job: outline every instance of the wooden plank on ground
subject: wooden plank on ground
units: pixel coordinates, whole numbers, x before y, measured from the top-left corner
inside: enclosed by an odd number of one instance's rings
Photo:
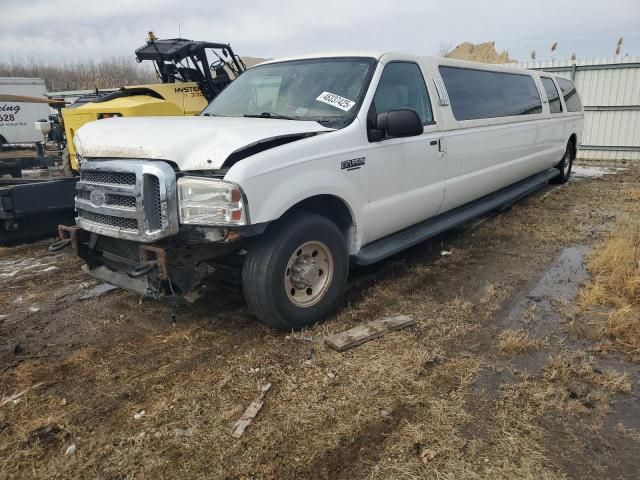
[[[358,326],[341,333],[325,337],[325,343],[332,348],[340,352],[359,345],[383,335],[388,332],[404,328],[411,325],[415,324],[415,320],[411,317],[406,315],[396,315],[375,320],[366,324]]]
[[[263,400],[266,393],[272,385],[270,383],[261,386],[259,396],[251,402],[240,419],[235,422],[231,434],[235,438],[240,438],[253,419],[254,419],[263,406]]]

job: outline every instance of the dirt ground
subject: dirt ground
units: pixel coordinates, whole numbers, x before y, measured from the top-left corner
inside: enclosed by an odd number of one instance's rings
[[[607,304],[586,311],[579,302],[592,283],[590,259],[624,216],[638,211],[640,168],[626,165],[626,170],[601,177],[577,177],[563,187],[548,186],[503,212],[474,222],[374,266],[352,269],[348,291],[337,313],[322,324],[301,332],[286,334],[264,328],[248,313],[240,292],[210,283],[207,296],[187,308],[140,301],[136,295],[118,289],[94,298],[82,299],[97,285],[80,271],[81,263],[69,253],[47,255],[45,242],[0,251],[0,478],[93,478],[322,479],[637,478],[640,467],[640,349],[622,347],[615,335],[607,333]],[[323,337],[379,317],[399,313],[413,316],[417,324],[339,354],[323,344]],[[231,428],[265,383],[271,383],[262,409],[239,440],[231,437]]]

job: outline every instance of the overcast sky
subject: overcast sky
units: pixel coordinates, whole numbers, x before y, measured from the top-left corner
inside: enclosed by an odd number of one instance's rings
[[[574,51],[580,57],[613,56],[618,37],[624,36],[623,54],[640,55],[640,0],[484,0],[406,0],[382,1],[368,0],[325,0],[321,2],[294,0],[217,1],[213,0],[1,0],[0,59],[35,57],[47,60],[99,57],[111,55],[133,55],[134,49],[143,44],[146,33],[150,29],[162,38],[177,37],[180,29],[184,38],[230,43],[240,56],[275,57],[311,52],[345,50],[388,50],[435,55],[441,45],[455,45],[465,41],[478,42],[495,40],[498,51],[506,49],[514,59],[526,60],[534,48],[539,59],[549,58],[549,49],[554,40],[560,44],[554,58],[569,58]]]

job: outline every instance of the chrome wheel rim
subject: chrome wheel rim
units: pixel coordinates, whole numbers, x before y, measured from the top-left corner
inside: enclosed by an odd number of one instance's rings
[[[324,297],[331,283],[334,267],[333,257],[329,249],[324,243],[317,241],[309,241],[296,248],[288,261],[284,276],[284,284],[289,300],[296,306],[305,308],[316,304]]]

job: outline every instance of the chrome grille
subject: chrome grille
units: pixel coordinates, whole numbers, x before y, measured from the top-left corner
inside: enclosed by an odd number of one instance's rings
[[[84,210],[79,210],[79,218],[93,223],[112,226],[119,229],[132,230],[136,232],[138,231],[138,224],[137,220],[129,218],[125,218],[101,214]]]
[[[119,172],[99,171],[88,171],[84,172],[81,172],[81,181],[84,181],[93,183],[121,185],[135,185],[136,181],[136,174],[134,173]]]
[[[125,207],[130,208],[136,208],[136,201],[135,197],[120,195],[107,195],[106,203],[109,205],[113,205]]]
[[[178,233],[177,195],[175,173],[170,165],[161,161],[125,160],[85,160],[81,164],[81,177],[77,185],[76,206],[78,213],[78,225],[83,229],[107,236],[142,242],[149,242]]]
[[[151,228],[160,228],[162,220],[162,209],[159,180],[154,176],[145,176],[145,201],[147,214]]]
[[[106,204],[136,209],[136,201],[135,197],[115,194],[106,195]],[[84,200],[90,200],[90,190],[80,190],[76,193],[78,197]]]

